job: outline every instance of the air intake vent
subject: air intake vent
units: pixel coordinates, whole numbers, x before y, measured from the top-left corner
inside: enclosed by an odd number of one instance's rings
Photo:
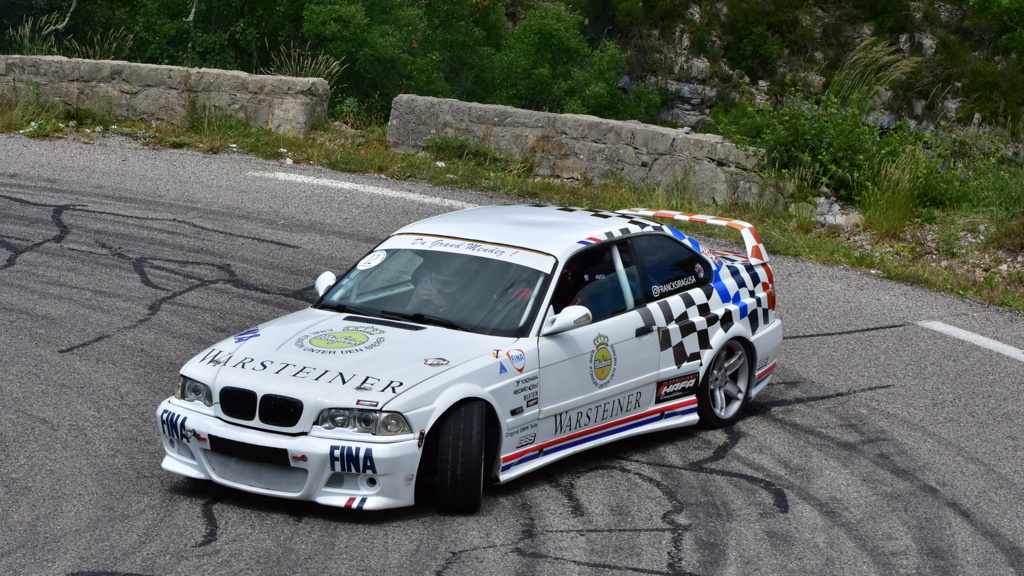
[[[271,426],[284,427],[290,427],[295,426],[301,417],[303,405],[301,401],[293,398],[282,396],[268,394],[263,396],[260,400],[259,405],[259,417],[260,421]]]
[[[357,316],[347,316],[343,319],[346,321],[355,321],[364,323],[389,327],[413,331],[424,330],[426,327],[406,323],[383,319]]]
[[[221,409],[226,416],[240,420],[251,421],[255,419],[257,406],[257,395],[254,391],[238,388],[230,387],[226,387],[219,392]]]

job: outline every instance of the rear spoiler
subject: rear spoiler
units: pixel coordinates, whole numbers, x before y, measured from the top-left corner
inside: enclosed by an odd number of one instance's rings
[[[617,211],[618,213],[702,223],[731,228],[740,232],[745,244],[747,256],[751,264],[762,264],[767,263],[769,259],[764,246],[754,227],[750,224],[744,221],[673,211],[632,208]]]

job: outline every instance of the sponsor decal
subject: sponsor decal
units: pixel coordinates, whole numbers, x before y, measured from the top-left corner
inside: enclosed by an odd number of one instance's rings
[[[655,400],[655,404],[659,404],[677,399],[687,394],[692,392],[697,383],[698,375],[696,372],[691,374],[683,375],[664,380],[658,382]]]
[[[241,343],[253,338],[261,336],[260,335],[258,326],[249,330],[239,333],[234,336],[234,343]]]
[[[379,403],[377,401],[371,400],[359,399],[355,402],[357,406],[377,407]]]
[[[552,419],[556,436],[570,433],[607,422],[641,410],[645,404],[642,391],[635,391],[587,407],[568,411],[555,415]]]
[[[566,450],[635,430],[641,430],[650,425],[671,418],[691,416],[697,412],[697,398],[692,396],[681,401],[662,405],[646,411],[638,410],[626,416],[608,421],[593,427],[571,427],[576,431],[525,448],[501,457],[501,470],[506,471],[514,467]],[[519,428],[506,433],[506,438],[517,436],[527,429]],[[634,404],[645,405],[646,400],[639,399]],[[565,414],[574,414],[581,411],[570,411]],[[631,391],[627,396],[635,394]]]
[[[299,462],[308,462],[308,456],[304,454],[292,453],[290,456],[292,461]]]
[[[701,253],[713,262],[716,266],[722,266],[722,262],[720,258],[715,254],[702,245],[700,248]]]
[[[343,386],[351,384],[360,390],[373,390],[378,383],[384,386],[376,391],[383,392],[390,391],[394,394],[399,394],[398,389],[405,384],[400,381],[386,379],[373,376],[354,373],[345,373],[335,370],[271,360],[258,360],[252,357],[235,358],[234,354],[211,347],[198,363],[215,366],[222,365],[228,368],[258,372],[268,372],[285,377],[331,384],[338,384]]]
[[[501,352],[501,350],[499,349],[495,349],[492,351],[492,355],[494,358],[498,358]]]
[[[507,351],[506,355],[513,367],[521,374],[525,368],[526,362],[525,353],[519,349]]]
[[[590,373],[592,383],[600,389],[605,387],[610,383],[614,376],[617,364],[614,347],[610,345],[608,336],[598,334],[593,341],[595,348],[590,355],[591,368]]]
[[[695,275],[696,273],[697,277],[703,279],[705,274],[704,267],[700,264],[696,264],[694,267]]]
[[[474,253],[485,254],[498,258],[510,258],[521,251],[511,248],[465,241],[459,241],[451,239],[417,238],[412,241],[412,246],[424,246],[435,249],[441,249],[451,251],[462,251]]]
[[[538,429],[539,425],[537,422],[533,422],[508,430],[505,435],[506,438],[510,438],[521,435],[521,434]]]
[[[424,358],[424,364],[431,367],[440,367],[449,365],[450,363],[447,359],[441,358]]]
[[[759,360],[756,367],[756,370],[759,371],[767,365],[769,361],[769,357],[764,357]]]
[[[295,346],[306,352],[329,355],[354,353],[375,348],[383,343],[385,331],[378,328],[367,326],[348,326],[339,331],[328,329],[319,331],[299,337],[295,342]]]
[[[164,409],[161,413],[160,419],[161,431],[167,436],[176,440],[190,443],[190,439],[192,435],[186,428],[187,416],[182,416],[170,410]]]
[[[657,297],[661,294],[673,291],[693,284],[697,281],[695,276],[689,276],[661,285],[656,285],[652,286],[652,292],[654,297]]]
[[[536,374],[515,380],[517,388],[513,390],[513,394],[516,395],[522,394],[537,389],[539,382],[539,376]]]
[[[517,442],[517,449],[530,445],[534,443],[536,439],[536,434],[528,434],[519,438]]]
[[[365,448],[339,445],[331,445],[329,451],[329,458],[330,470],[334,471],[365,474],[378,474],[372,452],[372,448],[368,447]]]
[[[505,367],[503,363],[499,361],[499,374],[504,374],[508,371]]]
[[[381,263],[386,257],[387,253],[383,250],[377,250],[370,253],[359,262],[356,267],[359,270],[364,270],[372,268]]]
[[[532,398],[528,400],[527,399],[526,405],[527,407],[531,407],[537,405],[539,401],[539,398]]]

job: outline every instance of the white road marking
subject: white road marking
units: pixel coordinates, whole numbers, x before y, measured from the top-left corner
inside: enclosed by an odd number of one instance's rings
[[[277,179],[285,181],[329,187],[344,190],[394,198],[417,202],[442,206],[455,209],[463,209],[477,207],[478,205],[470,203],[410,192],[402,191],[323,178],[319,178],[283,172],[249,172],[250,175]]]
[[[936,321],[922,321],[917,323],[918,325],[965,341],[1008,356],[1019,361],[1024,362],[1024,350],[1019,349],[980,335]]]

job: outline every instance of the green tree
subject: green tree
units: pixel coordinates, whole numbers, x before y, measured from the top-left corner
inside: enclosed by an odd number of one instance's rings
[[[617,85],[625,71],[625,52],[610,42],[603,43],[595,50],[591,49],[581,32],[582,16],[559,5],[539,4],[525,14],[510,34],[501,52],[497,56],[495,64],[503,83],[496,86],[489,100],[518,107],[556,112],[566,111],[614,116],[621,112],[624,103],[623,96]]]

